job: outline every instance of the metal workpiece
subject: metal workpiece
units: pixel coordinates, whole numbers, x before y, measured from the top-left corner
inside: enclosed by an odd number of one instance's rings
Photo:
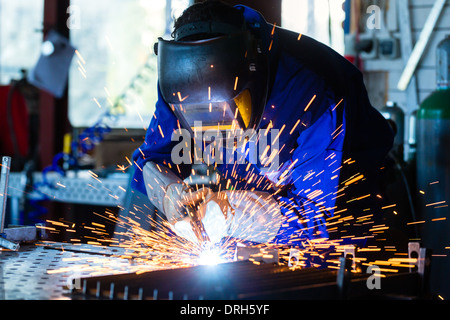
[[[339,270],[307,268],[294,270],[286,266],[264,263],[257,265],[249,261],[230,262],[213,266],[199,266],[157,271],[140,274],[130,274],[94,277],[81,279],[82,288],[73,290],[73,299],[161,300],[243,300],[254,299],[289,300],[346,299],[373,298],[414,299],[418,293],[418,273],[406,273],[389,275],[384,278],[380,290],[370,290],[366,284],[371,274],[351,272],[351,260],[343,258],[343,265]]]
[[[288,266],[294,268],[303,266],[303,254],[301,250],[293,248],[292,247],[289,251],[289,253]]]
[[[279,254],[277,249],[270,248],[248,247],[243,247],[237,246],[235,253],[235,261],[240,261],[249,260],[269,264],[274,264],[274,263],[278,264],[279,260]]]
[[[4,231],[5,238],[11,241],[22,243],[31,243],[35,242],[39,239],[43,239],[45,236],[45,229],[39,228],[36,226],[19,226],[9,225],[8,228],[5,228]],[[42,225],[41,223],[37,225]]]
[[[0,248],[4,248],[10,250],[15,251],[19,250],[20,246],[19,244],[8,240],[1,236],[0,237]]]
[[[78,279],[78,283],[82,283],[81,288],[72,290],[73,299],[163,300],[229,300],[270,299],[274,300],[345,299],[416,299],[423,296],[422,276],[417,272],[411,271],[383,274],[382,278],[377,277],[370,272],[355,271],[352,266],[355,260],[361,258],[347,253],[343,253],[336,268],[293,267],[268,260],[260,259],[268,253],[260,248],[239,249],[240,260],[234,262],[230,262],[214,265],[203,265],[186,268],[169,269],[139,274],[110,275]],[[379,287],[375,288],[371,287],[369,283],[374,279],[382,279]],[[245,254],[248,259],[243,260]],[[297,254],[293,252],[291,256]]]
[[[214,266],[200,266],[159,271],[138,275],[127,275],[96,277],[80,280],[84,284],[82,289],[73,291],[74,298],[99,299],[107,299],[111,297],[110,286],[114,283],[114,299],[125,299],[125,293],[128,300],[207,300],[211,299],[230,300],[260,298],[274,298],[278,293],[289,299],[289,287],[285,281],[289,281],[293,284],[299,284],[302,280],[306,283],[312,283],[316,280],[327,278],[331,279],[335,278],[336,271],[323,270],[315,273],[310,270],[302,270],[296,273],[291,272],[288,268],[271,264],[256,265],[248,261],[242,261],[221,264]]]
[[[258,253],[252,251],[250,256],[254,261],[242,260],[214,265],[203,265],[188,267],[176,267],[152,265],[141,263],[125,257],[124,248],[77,244],[40,242],[32,245],[24,245],[16,252],[4,250],[0,252],[0,300],[55,300],[68,299],[79,300],[199,300],[218,299],[222,300],[275,299],[287,300],[294,299],[357,299],[361,298],[406,299],[415,299],[422,296],[423,278],[418,271],[391,273],[382,277],[380,289],[371,290],[367,284],[372,274],[363,272],[354,272],[351,268],[354,257],[348,255],[340,257],[341,262],[336,269],[326,268],[301,267],[295,268],[269,260],[256,259],[257,256],[267,256],[270,251],[263,250]]]

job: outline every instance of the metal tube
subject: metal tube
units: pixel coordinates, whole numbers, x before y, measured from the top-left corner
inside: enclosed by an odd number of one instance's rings
[[[8,181],[10,169],[11,159],[10,157],[5,156],[3,157],[2,158],[1,170],[0,183],[0,196],[2,196],[2,198],[0,202],[0,234],[4,233],[5,214],[6,210],[7,194]]]
[[[428,17],[422,30],[418,40],[413,50],[405,67],[398,83],[397,88],[402,91],[405,91],[407,88],[425,49],[432,33],[440,16],[446,2],[445,0],[436,0]]]

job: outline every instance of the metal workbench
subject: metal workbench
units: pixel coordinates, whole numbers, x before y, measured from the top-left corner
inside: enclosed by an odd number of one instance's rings
[[[187,300],[217,299],[221,300],[274,299],[290,300],[295,299],[353,299],[368,298],[373,299],[419,299],[423,297],[423,275],[420,255],[418,261],[418,270],[387,275],[382,281],[381,290],[370,290],[367,286],[367,280],[370,275],[364,272],[353,273],[351,259],[341,257],[340,270],[307,268],[291,270],[288,266],[271,263],[256,265],[247,261],[228,262],[211,269],[207,266],[196,266],[184,268],[147,264],[126,258],[125,249],[117,247],[106,247],[82,244],[52,243],[41,242],[31,245],[22,245],[19,251],[0,251],[0,300],[74,300],[108,299],[131,300],[140,299]]]
[[[71,289],[74,285],[72,279],[77,279],[81,277],[89,277],[94,274],[109,275],[132,272],[136,266],[135,262],[117,257],[117,249],[111,249],[88,245],[71,246],[66,244],[47,244],[39,243],[30,245],[22,245],[19,252],[0,250],[0,300],[52,300],[71,299]]]

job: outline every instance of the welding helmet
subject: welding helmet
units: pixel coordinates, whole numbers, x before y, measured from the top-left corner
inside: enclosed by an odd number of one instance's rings
[[[222,131],[240,129],[257,129],[261,119],[267,99],[268,85],[268,64],[267,55],[262,52],[258,39],[250,30],[219,22],[209,21],[187,24],[175,32],[175,39],[170,41],[159,38],[157,46],[159,86],[163,98],[171,108],[179,120],[181,126],[194,133],[200,121],[202,131],[213,129]],[[196,33],[219,35],[207,39],[192,41],[178,41],[182,38]]]

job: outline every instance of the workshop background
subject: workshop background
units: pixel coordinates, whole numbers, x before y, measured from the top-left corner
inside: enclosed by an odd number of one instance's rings
[[[128,267],[129,260],[114,259],[105,248],[117,232],[117,217],[139,219],[151,229],[152,223],[137,216],[152,206],[129,188],[132,169],[131,154],[142,143],[155,106],[157,82],[156,61],[153,46],[159,36],[170,38],[173,22],[194,0],[0,0],[0,156],[11,157],[8,186],[0,196],[4,201],[2,231],[20,226],[36,228],[28,243],[35,243],[37,248],[22,246],[26,256],[4,248],[0,256],[0,299],[60,299],[67,276],[63,271],[38,274],[40,267],[24,281],[22,276],[30,272],[30,267],[47,258],[55,264],[42,263],[42,268],[71,268],[70,259],[87,259],[90,245],[95,247],[95,255],[114,262],[107,275]],[[449,98],[450,18],[450,0],[269,0],[226,0],[232,4],[245,4],[261,12],[268,22],[312,37],[330,46],[362,70],[371,103],[393,124],[397,132],[391,155],[396,159],[396,167],[386,184],[386,193],[395,204],[386,215],[386,225],[396,234],[406,235],[412,248],[416,243],[428,250],[431,260],[430,292],[441,299],[450,299],[450,223],[449,219],[450,183],[450,102]],[[83,294],[89,294],[91,288],[97,298],[103,294],[97,279],[83,282]],[[141,289],[135,297],[161,297],[163,289],[156,293],[153,288],[148,296]],[[120,297],[131,298],[131,284]],[[209,179],[200,167],[197,179]],[[438,76],[448,82],[438,90]],[[75,243],[88,249],[70,251]],[[111,280],[107,287],[109,297],[116,297],[112,292]],[[62,282],[48,280],[53,275],[61,276]],[[384,246],[383,251],[395,252],[394,246]],[[173,291],[168,290],[168,298],[173,298]],[[45,245],[37,246],[44,239]]]

